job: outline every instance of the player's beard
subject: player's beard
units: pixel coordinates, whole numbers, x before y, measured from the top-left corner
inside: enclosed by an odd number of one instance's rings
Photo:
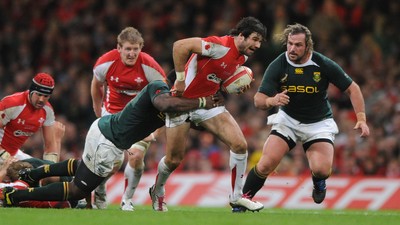
[[[299,56],[298,54],[294,53],[290,54],[289,55],[289,59],[296,64],[303,64],[300,62],[302,62],[305,56],[305,52],[303,55]]]

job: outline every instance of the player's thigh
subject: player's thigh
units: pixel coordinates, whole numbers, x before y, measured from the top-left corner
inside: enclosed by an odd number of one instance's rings
[[[269,136],[265,143],[264,144],[262,154],[258,163],[257,162],[257,167],[258,171],[264,174],[269,174],[274,171],[279,164],[280,162],[283,158],[289,151],[289,147],[286,141],[282,139],[282,137],[275,135],[269,135]]]
[[[334,151],[333,145],[329,142],[315,142],[310,146],[306,152],[306,154],[309,164],[311,171],[318,173],[322,173],[326,175],[330,172],[333,163]]]
[[[115,168],[119,168],[122,164],[124,157],[124,152],[122,149],[118,149],[113,143],[108,140],[101,134],[96,136],[98,137],[93,139],[94,135],[89,138],[86,138],[84,151],[82,157],[82,159],[89,170],[98,176],[103,177],[107,177],[113,172]]]
[[[77,187],[83,192],[87,194],[91,193],[92,191],[106,179],[105,177],[101,177],[93,173],[86,165],[82,160],[78,167],[73,180],[73,184]]]
[[[234,152],[239,153],[244,153],[247,149],[247,143],[243,134],[239,126],[236,121],[229,112],[224,112],[202,122],[200,125],[204,127],[209,131],[215,135],[223,142],[231,148]]]
[[[166,130],[166,156],[168,160],[171,159],[179,160],[183,158],[185,151],[187,139],[190,127],[190,123],[186,122],[185,123],[178,125],[180,126],[171,127],[167,127]]]

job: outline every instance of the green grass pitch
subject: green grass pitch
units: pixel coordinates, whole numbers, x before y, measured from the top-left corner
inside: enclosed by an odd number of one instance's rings
[[[231,214],[230,208],[180,207],[176,207],[170,206],[168,212],[164,213],[153,211],[150,206],[136,206],[135,212],[125,212],[120,210],[117,205],[112,205],[106,210],[57,209],[10,208],[0,208],[0,224],[9,225],[72,225],[106,225],[110,224],[125,225],[212,225],[254,225],[258,224],[273,225],[284,225],[288,224],[299,225],[354,225],[358,224],[367,225],[391,225],[400,224],[400,211],[378,211],[356,210],[322,210],[278,209],[264,209],[259,212],[251,212]]]

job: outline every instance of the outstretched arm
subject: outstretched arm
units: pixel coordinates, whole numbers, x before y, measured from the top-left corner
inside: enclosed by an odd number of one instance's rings
[[[209,109],[215,107],[224,105],[224,100],[223,95],[219,93],[211,96],[201,98],[193,99],[186,98],[182,97],[172,97],[169,93],[165,93],[157,96],[154,100],[154,105],[159,111],[164,112],[183,112],[195,109],[202,108]]]

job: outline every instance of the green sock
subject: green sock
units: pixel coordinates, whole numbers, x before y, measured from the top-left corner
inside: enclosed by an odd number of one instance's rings
[[[56,183],[52,183],[48,185],[36,188],[30,188],[23,190],[18,190],[14,192],[11,196],[13,200],[13,202],[17,202],[30,200],[47,201],[63,201],[68,200],[69,194],[69,183],[67,182],[58,182]]]
[[[48,165],[31,170],[30,174],[29,174],[31,178],[37,181],[41,179],[46,177],[57,176],[72,176],[74,175],[78,165],[78,160],[73,159],[69,159],[61,162]]]
[[[253,167],[248,174],[244,185],[243,192],[243,193],[251,198],[253,198],[256,194],[263,186],[265,182],[267,177],[263,177],[257,172],[256,167]]]

